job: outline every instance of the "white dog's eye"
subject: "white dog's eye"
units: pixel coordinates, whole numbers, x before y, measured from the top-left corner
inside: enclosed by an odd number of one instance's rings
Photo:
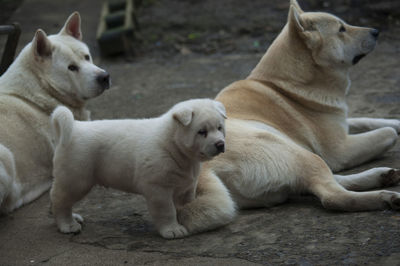
[[[219,126],[218,129],[218,131],[222,131],[222,126]]]
[[[199,130],[198,133],[200,135],[206,138],[208,133],[207,130],[201,129],[203,130]]]
[[[345,32],[346,30],[346,29],[343,25],[339,28],[339,32]]]
[[[86,55],[84,56],[85,60],[89,61],[90,60],[90,56],[88,55]]]
[[[78,71],[79,69],[76,65],[72,64],[68,66],[68,69],[71,71]]]

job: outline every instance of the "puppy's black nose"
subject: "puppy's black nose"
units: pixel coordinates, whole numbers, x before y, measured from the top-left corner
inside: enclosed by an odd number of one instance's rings
[[[376,40],[378,38],[380,31],[376,29],[371,29],[370,33]]]
[[[106,72],[102,72],[104,73],[99,74],[96,79],[100,86],[104,89],[109,89],[110,87],[110,75]]]
[[[215,147],[216,147],[218,152],[222,152],[222,154],[225,150],[225,146],[224,141],[221,140],[215,143]]]

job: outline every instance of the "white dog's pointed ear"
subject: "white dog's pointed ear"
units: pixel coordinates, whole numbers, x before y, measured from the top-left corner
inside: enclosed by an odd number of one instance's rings
[[[290,6],[292,6],[296,8],[299,14],[300,14],[304,12],[301,8],[297,1],[298,0],[290,0]]]
[[[81,25],[81,21],[80,14],[77,12],[75,12],[71,14],[65,23],[64,27],[61,30],[59,34],[62,35],[68,35],[73,37],[81,41],[82,39]]]
[[[50,41],[47,37],[46,33],[42,30],[38,29],[35,34],[34,38],[32,42],[32,47],[35,57],[47,57],[51,56],[52,52],[52,46]]]
[[[182,108],[173,113],[173,118],[182,124],[182,125],[187,126],[191,123],[193,115],[193,110],[188,108]]]
[[[215,104],[216,108],[221,115],[226,119],[227,119],[227,117],[226,110],[224,106],[221,102],[215,101]]]

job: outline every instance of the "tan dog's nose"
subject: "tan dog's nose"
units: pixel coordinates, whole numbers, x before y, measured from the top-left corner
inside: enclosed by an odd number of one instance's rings
[[[215,147],[216,147],[218,152],[222,152],[222,154],[225,150],[225,144],[223,140],[219,140],[219,141],[215,143]]]
[[[378,38],[380,31],[376,29],[372,29],[370,32],[370,33],[376,40]]]

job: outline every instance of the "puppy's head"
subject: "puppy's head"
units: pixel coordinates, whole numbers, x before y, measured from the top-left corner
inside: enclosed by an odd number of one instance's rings
[[[371,28],[359,27],[348,25],[342,20],[330,14],[321,12],[303,12],[296,0],[291,0],[290,9],[288,19],[288,25],[290,34],[297,35],[307,48],[311,50],[312,56],[315,62],[319,65],[328,67],[343,66],[350,66],[355,64],[363,57],[374,49],[379,34],[378,30]]]
[[[67,20],[64,26],[58,34],[47,37],[44,31],[40,30],[37,31],[32,42],[31,49],[36,66],[42,70],[38,72],[39,77],[50,89],[54,89],[59,95],[71,98],[79,101],[83,101],[97,96],[110,87],[110,81],[109,74],[102,69],[94,65],[88,47],[82,42],[81,21],[79,13],[74,12]]]
[[[178,103],[172,110],[172,114],[174,119],[177,124],[175,135],[175,142],[193,158],[202,161],[209,160],[215,156],[225,151],[225,125],[226,113],[223,104],[219,102],[207,99],[197,99]]]

